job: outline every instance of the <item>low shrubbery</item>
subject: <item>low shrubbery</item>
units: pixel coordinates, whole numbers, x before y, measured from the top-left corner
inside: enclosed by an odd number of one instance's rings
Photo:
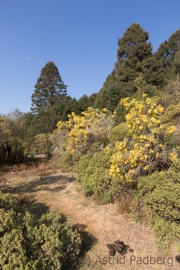
[[[164,123],[172,121],[176,123],[176,118],[180,119],[179,118],[180,114],[180,103],[179,103],[175,105],[172,105],[168,106],[167,110],[166,108],[166,111],[161,120],[162,120],[163,124]]]
[[[81,155],[78,153],[72,154],[66,151],[60,150],[53,154],[53,159],[51,160],[54,160],[58,166],[57,167],[63,172],[76,172],[76,168]]]
[[[158,243],[160,244],[164,251],[168,251],[169,247],[173,240],[180,237],[180,177],[180,160],[174,161],[174,162],[169,170],[165,172],[156,172],[148,176],[142,177],[138,180],[137,191],[136,195],[134,197],[133,202],[131,208],[133,216],[136,220],[147,221],[152,227]]]
[[[121,123],[117,126],[116,126],[113,128],[109,137],[110,142],[115,143],[118,141],[122,141],[125,138],[130,138],[132,137],[128,127],[126,123],[124,122]]]
[[[119,201],[121,200],[121,196],[127,197],[128,190],[131,189],[134,184],[133,183],[121,182],[119,181],[118,177],[114,177],[114,178],[109,175],[110,162],[109,161],[112,154],[113,150],[106,153],[102,152],[93,155],[89,152],[85,155],[81,157],[77,167],[77,174],[78,172],[77,180],[81,185],[86,195],[94,195],[94,198],[100,203],[106,203],[114,201],[115,199]],[[124,206],[119,206],[122,207]]]
[[[77,169],[78,176],[77,177],[77,181],[81,184],[87,196],[88,195],[94,194],[95,198],[100,202],[102,203],[106,203],[112,200],[112,196],[113,194],[111,182],[112,180],[111,176],[109,174],[109,169],[110,165],[109,160],[110,156],[109,152],[106,156],[103,152],[96,154],[93,156],[89,153],[81,157]]]
[[[52,269],[56,270],[61,269],[70,269],[71,266],[75,264],[81,247],[81,237],[77,232],[67,227],[61,215],[54,213],[45,214],[39,219],[37,219],[23,208],[18,197],[8,194],[5,195],[0,192],[0,243],[1,247],[0,254],[0,269],[21,269],[25,270],[36,269],[45,269],[43,270]]]

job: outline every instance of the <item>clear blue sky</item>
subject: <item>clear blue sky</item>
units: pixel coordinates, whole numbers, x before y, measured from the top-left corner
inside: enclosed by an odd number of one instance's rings
[[[153,46],[153,50],[156,51],[160,44],[169,38],[174,32],[180,28],[180,0],[0,0],[0,113],[8,113],[17,108],[21,111],[26,112],[30,111],[31,101],[31,96],[34,91],[34,87],[42,69],[48,61],[53,61],[58,68],[64,83],[68,85],[67,91],[70,96],[78,99],[84,94],[89,95],[99,91],[105,81],[107,76],[112,70],[117,59],[116,55],[118,47],[117,42],[123,35],[126,30],[133,22],[138,23],[148,32]]]

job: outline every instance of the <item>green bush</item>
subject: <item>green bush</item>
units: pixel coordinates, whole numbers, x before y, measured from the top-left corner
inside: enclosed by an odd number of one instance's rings
[[[58,168],[65,172],[69,172],[76,171],[77,164],[79,160],[81,155],[80,154],[76,152],[77,153],[71,154],[69,153],[65,150],[60,149],[53,153],[53,157],[52,160],[56,165]]]
[[[103,152],[96,154],[93,157],[90,152],[85,155],[81,157],[77,167],[77,180],[81,185],[86,195],[94,195],[95,199],[100,203],[105,203],[112,202],[116,196],[116,199],[120,200],[122,195],[127,192],[128,183],[121,182],[117,177],[112,178],[109,174],[110,163],[109,161],[112,154],[113,150],[111,150],[106,153]]]
[[[133,216],[136,220],[142,220],[146,221],[151,225],[155,235],[158,242],[165,252],[167,252],[172,242],[176,238],[180,238],[180,227],[179,225],[180,219],[180,160],[173,161],[172,168],[162,174],[158,172],[152,174],[145,177],[142,177],[138,180],[137,191],[132,203],[131,208]]]
[[[93,183],[92,178],[89,171],[89,175],[87,175],[88,166],[89,166],[91,160],[93,155],[89,152],[88,153],[82,156],[79,161],[77,167],[77,176],[76,180],[80,183],[84,190],[86,195],[91,195],[93,192]]]
[[[124,107],[119,103],[116,108],[115,110],[116,114],[114,119],[115,121],[115,125],[117,125],[121,123],[121,122],[125,122],[126,121],[125,117],[127,113]]]
[[[96,142],[92,144],[88,151],[88,153],[89,153],[93,156],[95,154],[101,153],[103,150],[106,145],[107,147],[108,142],[109,143],[108,139],[104,139],[104,141],[101,140],[100,142]]]
[[[36,218],[19,205],[18,198],[9,194],[3,195],[5,194],[0,193],[0,243],[1,247],[0,254],[0,269],[6,270],[7,269],[37,270],[41,269],[48,270],[68,269],[75,263],[80,251],[81,243],[81,237],[77,232],[67,227],[63,220],[62,216],[56,213],[45,214],[39,219]]]
[[[171,105],[167,107],[169,108],[166,109],[164,116],[163,114],[161,121],[162,119],[162,123],[173,122],[171,121],[177,122],[176,119],[176,117],[179,121],[180,111],[180,103],[179,103],[175,105]]]
[[[131,135],[128,127],[126,123],[124,122],[121,123],[117,126],[116,126],[113,128],[109,137],[110,142],[115,143],[118,141],[122,141],[124,138],[128,138],[132,136]]]
[[[78,172],[77,180],[81,185],[85,191],[86,195],[90,195],[94,194],[95,198],[101,203],[106,203],[112,200],[112,191],[111,182],[112,178],[109,174],[109,168],[110,166],[109,161],[110,157],[110,153],[106,154],[103,151],[102,153],[96,154],[93,156],[89,153],[83,156],[80,160],[78,165],[77,174]]]

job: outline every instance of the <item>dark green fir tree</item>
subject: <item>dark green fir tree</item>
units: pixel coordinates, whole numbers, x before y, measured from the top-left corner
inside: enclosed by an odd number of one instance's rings
[[[119,81],[118,80],[114,70],[108,76],[106,79],[106,81],[101,89],[97,95],[95,102],[95,107],[101,110],[102,108],[106,108],[111,111],[113,112],[117,106],[120,100],[120,99],[125,97],[125,91],[123,90],[123,86],[121,82]]]
[[[32,106],[31,108],[32,112],[38,112],[42,109],[46,111],[47,109],[52,107],[57,101],[63,99],[67,94],[66,86],[62,80],[57,67],[56,66],[52,61],[50,61],[42,68],[40,76],[37,81],[34,92],[31,99],[32,101]]]
[[[117,76],[119,80],[123,85],[128,94],[132,94],[132,93],[136,92],[135,79],[140,76],[140,73],[144,78],[146,72],[149,68],[149,60],[152,55],[152,47],[150,42],[148,42],[149,36],[147,32],[138,24],[132,23],[128,29],[127,29],[122,38],[119,39],[118,42],[119,47],[117,53],[117,61],[115,64],[115,71]]]
[[[177,31],[172,34],[168,40],[166,40],[162,43],[160,45],[157,51],[154,55],[155,55],[159,62],[159,70],[163,70],[162,71],[164,75],[164,84],[165,84],[174,77],[175,79],[175,77],[178,72],[179,60],[178,61],[179,56],[178,53],[180,49],[180,29],[177,30]]]
[[[78,103],[78,107],[80,112],[86,111],[88,107],[89,103],[88,105],[88,96],[84,94],[80,99],[79,97]]]
[[[175,73],[176,75],[180,75],[180,47],[178,51],[175,55],[174,60],[174,67]]]

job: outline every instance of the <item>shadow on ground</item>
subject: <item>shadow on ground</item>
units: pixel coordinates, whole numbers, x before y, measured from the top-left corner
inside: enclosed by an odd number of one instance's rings
[[[175,257],[176,260],[179,264],[180,262],[180,254],[176,256]]]
[[[49,211],[49,206],[41,202],[36,201],[35,198],[35,192],[41,191],[42,190],[46,190],[52,192],[57,192],[66,188],[68,184],[69,183],[74,181],[76,179],[67,176],[61,175],[57,175],[59,176],[48,176],[44,178],[41,181],[39,178],[35,178],[32,180],[28,181],[20,182],[18,186],[12,187],[14,186],[6,186],[0,187],[0,191],[5,194],[9,193],[11,194],[18,195],[19,198],[22,203],[23,204],[21,205],[26,204],[27,207],[29,212],[33,214],[37,217],[39,218],[44,214],[48,213]]]
[[[79,267],[83,266],[85,263],[88,264],[87,257],[89,256],[86,256],[87,252],[98,242],[98,239],[93,236],[93,235],[86,231],[87,226],[83,224],[75,223],[77,224],[72,225],[71,229],[75,230],[81,235],[82,241],[81,251],[79,255],[78,264],[76,269],[79,269]]]
[[[40,218],[43,214],[49,213],[49,207],[43,203],[39,202],[32,202],[28,207],[28,212],[29,212],[35,216],[36,218]]]
[[[41,190],[45,190],[53,192],[57,192],[66,188],[68,183],[72,182],[75,180],[74,178],[61,175],[57,175],[59,176],[49,176],[42,179],[43,180],[38,179],[34,179],[30,181],[24,180],[24,182],[15,187],[7,187],[5,186],[0,188],[0,190],[4,193],[18,194],[27,193],[31,193],[36,192]],[[54,187],[49,187],[54,184],[59,185]]]

